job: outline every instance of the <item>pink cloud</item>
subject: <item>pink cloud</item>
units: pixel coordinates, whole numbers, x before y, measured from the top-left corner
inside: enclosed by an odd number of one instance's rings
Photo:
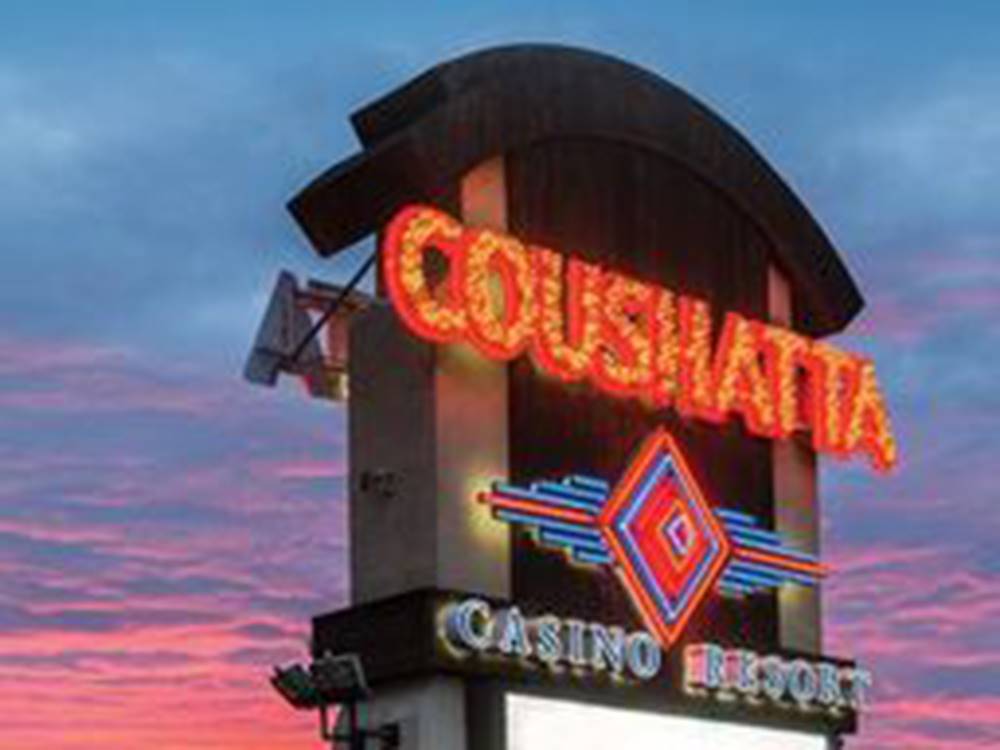
[[[337,479],[345,477],[347,473],[347,467],[342,460],[326,460],[320,461],[303,459],[271,463],[257,468],[271,471],[280,479],[302,480],[319,479]]]
[[[0,375],[49,375],[54,372],[71,369],[105,367],[121,363],[125,358],[125,350],[120,348],[69,341],[63,341],[48,339],[33,339],[0,335]]]
[[[984,750],[1000,745],[1000,695],[967,682],[970,677],[1000,673],[1000,641],[994,624],[1000,619],[1000,576],[976,566],[964,546],[956,544],[933,547],[894,545],[872,548],[839,548],[833,556],[837,569],[823,591],[832,616],[827,619],[827,650],[853,655],[874,671],[876,684],[872,704],[863,721],[860,736],[848,743],[849,750],[884,750],[902,748],[909,750]],[[957,693],[953,690],[961,683],[968,683]]]
[[[865,723],[862,735],[848,744],[850,750],[946,750],[992,750],[1000,744],[1000,696],[968,697],[943,694],[931,694],[918,697],[907,697],[879,702],[872,710],[872,714]]]
[[[31,449],[8,443],[0,447],[0,606],[13,613],[0,620],[0,703],[4,709],[3,750],[41,747],[74,750],[141,747],[286,749],[313,746],[316,718],[290,711],[265,680],[271,661],[304,656],[309,615],[343,601],[343,503],[330,493],[329,479],[343,476],[345,467],[336,423],[327,405],[308,404],[300,395],[255,390],[232,376],[207,373],[180,363],[159,364],[128,351],[63,342],[34,342],[0,339],[0,375],[8,383],[0,394],[0,407],[29,423],[42,411],[52,433],[38,433]],[[135,439],[119,420],[137,414],[170,414],[180,417]],[[113,439],[105,445],[61,438],[62,429],[86,436],[93,427]],[[200,436],[210,428],[214,443]]]

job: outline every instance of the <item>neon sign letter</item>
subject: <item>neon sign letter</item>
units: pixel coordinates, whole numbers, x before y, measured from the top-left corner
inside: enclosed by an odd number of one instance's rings
[[[415,334],[438,343],[466,341],[487,357],[507,362],[526,351],[541,372],[565,381],[589,380],[596,388],[618,397],[640,399],[656,407],[671,405],[684,415],[717,423],[738,417],[750,433],[767,438],[787,438],[800,429],[811,432],[814,449],[840,456],[864,454],[875,468],[886,471],[896,463],[897,451],[889,418],[871,361],[778,327],[730,313],[725,316],[718,344],[713,350],[712,311],[708,303],[543,248],[527,246],[511,236],[485,229],[468,228],[432,206],[412,206],[402,209],[388,225],[382,249],[383,272],[390,298],[405,323]]]

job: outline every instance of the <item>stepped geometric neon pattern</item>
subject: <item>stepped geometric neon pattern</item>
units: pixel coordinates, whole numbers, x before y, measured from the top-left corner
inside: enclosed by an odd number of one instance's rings
[[[710,507],[672,436],[658,428],[646,439],[614,488],[603,479],[573,474],[560,480],[540,480],[522,488],[499,480],[478,498],[491,507],[494,518],[531,529],[540,545],[563,550],[577,564],[613,567],[646,625],[666,649],[676,641],[689,620],[713,588],[722,595],[741,598],[786,584],[814,586],[827,572],[815,557],[790,548],[777,533],[763,528],[758,519],[741,511]]]

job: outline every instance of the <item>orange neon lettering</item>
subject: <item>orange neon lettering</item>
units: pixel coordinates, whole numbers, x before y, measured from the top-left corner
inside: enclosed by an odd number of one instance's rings
[[[810,430],[815,450],[841,455],[864,454],[877,469],[888,469],[897,462],[897,448],[873,363],[786,329],[727,313],[717,343],[713,346],[713,312],[707,301],[684,295],[539,247],[528,247],[509,235],[486,229],[467,228],[439,210],[423,205],[403,208],[387,226],[382,247],[383,272],[389,296],[403,321],[417,335],[439,343],[466,341],[485,356],[505,362],[527,352],[541,373],[567,381],[589,380],[600,390],[619,397],[639,398],[656,408],[672,405],[680,414],[718,423],[737,415],[753,435],[785,439],[798,430]]]
[[[897,451],[888,414],[876,378],[874,365],[869,360],[857,359],[852,395],[843,448],[847,452],[862,452],[867,454],[873,466],[880,470],[887,470],[895,465],[897,458]]]
[[[389,294],[402,318],[412,330],[425,338],[440,342],[457,341],[467,328],[466,310],[460,286],[463,249],[460,242],[464,227],[449,216],[435,209],[423,206],[414,206],[404,209],[396,215],[387,228],[382,257],[384,276]],[[429,282],[427,270],[427,256],[433,251],[438,252],[448,264],[447,276],[435,286]]]
[[[847,417],[848,396],[850,385],[849,379],[855,364],[853,356],[827,344],[813,341],[805,358],[809,374],[811,422],[814,449],[833,453],[846,454],[845,438],[844,434]]]
[[[650,286],[617,273],[605,272],[602,279],[603,293],[601,303],[600,328],[598,353],[593,362],[592,379],[605,390],[622,395],[641,394],[651,385],[653,377],[653,343],[655,316],[655,292]]]
[[[536,313],[534,274],[528,254],[524,247],[513,238],[487,230],[468,233],[465,262],[461,267],[461,284],[465,300],[470,332],[474,344],[485,354],[495,359],[506,360],[516,357],[524,350],[533,333]]]
[[[677,315],[674,295],[669,290],[661,289],[655,291],[654,348],[654,381],[650,389],[649,398],[654,405],[662,407],[672,403],[678,392],[679,347],[676,322]]]
[[[715,398],[715,388],[712,367],[712,330],[711,311],[706,301],[681,295],[678,302],[679,355],[679,389],[676,407],[682,414],[700,417],[716,421]]]
[[[725,419],[733,411],[742,416],[747,429],[756,434],[766,436],[774,435],[776,418],[772,393],[762,367],[761,345],[763,336],[763,324],[748,320],[734,313],[727,313],[716,352],[714,366],[714,380],[717,386],[715,408],[720,419]]]
[[[530,354],[541,369],[565,381],[579,380],[587,374],[597,350],[599,329],[600,283],[600,270],[596,267],[573,259],[566,263],[561,255],[543,248],[533,248],[538,304],[538,318]]]
[[[776,411],[776,437],[787,437],[804,424],[801,415],[799,368],[809,348],[809,341],[786,329],[771,325],[763,327],[763,347],[765,355],[766,369],[772,392],[772,398]]]

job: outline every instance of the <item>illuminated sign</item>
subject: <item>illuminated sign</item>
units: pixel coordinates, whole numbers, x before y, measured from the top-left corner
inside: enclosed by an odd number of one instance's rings
[[[815,733],[737,723],[708,718],[594,705],[573,700],[564,700],[515,693],[506,695],[506,750],[559,750],[567,747],[576,750],[603,750],[616,747],[634,750],[650,750],[664,748],[673,750],[831,750],[831,744],[826,736]]]
[[[660,672],[663,654],[656,640],[644,631],[626,632],[623,628],[550,615],[527,619],[516,606],[494,611],[487,602],[479,599],[467,599],[444,609],[442,635],[451,646],[462,651],[499,654],[516,658],[534,660],[552,669],[566,668],[608,673],[616,677],[628,674],[640,680],[650,680]]]
[[[812,586],[827,572],[815,557],[790,549],[777,533],[763,529],[754,517],[738,511],[710,507],[674,440],[664,429],[657,429],[644,442],[614,488],[602,479],[572,475],[558,481],[537,481],[524,488],[498,481],[479,498],[490,506],[496,519],[532,528],[540,544],[563,549],[576,563],[614,567],[642,619],[666,649],[676,640],[695,610],[713,588],[724,595],[742,597],[786,583]]]
[[[606,674],[619,678],[631,677],[644,682],[659,677],[663,663],[662,646],[646,631],[627,632],[621,627],[549,615],[526,617],[516,605],[495,609],[483,599],[470,598],[447,605],[441,613],[440,637],[459,654],[489,654],[535,662],[551,670],[571,669],[581,673]],[[685,689],[689,694],[723,700],[740,698],[752,704],[764,701],[783,708],[818,709],[832,712],[862,708],[872,684],[870,671],[822,660],[763,655],[744,649],[729,649],[710,643],[686,646],[683,657]]]
[[[738,415],[751,433],[768,438],[787,438],[800,429],[810,431],[815,449],[841,456],[864,454],[877,469],[888,469],[896,463],[896,445],[872,361],[778,327],[727,312],[713,350],[713,313],[706,302],[538,247],[526,246],[512,236],[486,229],[466,227],[439,210],[424,205],[403,208],[386,227],[382,251],[384,277],[391,301],[408,327],[419,336],[438,343],[466,341],[487,357],[506,361],[527,353],[542,372],[566,381],[586,380],[614,396],[640,399],[655,407],[673,406],[679,413],[717,423]]]
[[[803,659],[788,660],[775,655],[761,656],[751,651],[740,649],[726,649],[715,644],[699,644],[686,647],[684,658],[685,687],[688,691],[722,698],[736,696],[751,702],[765,698],[773,703],[797,706],[802,709],[819,708],[834,711],[846,708],[859,709],[863,707],[872,684],[871,672],[863,669],[842,667],[828,662]]]

